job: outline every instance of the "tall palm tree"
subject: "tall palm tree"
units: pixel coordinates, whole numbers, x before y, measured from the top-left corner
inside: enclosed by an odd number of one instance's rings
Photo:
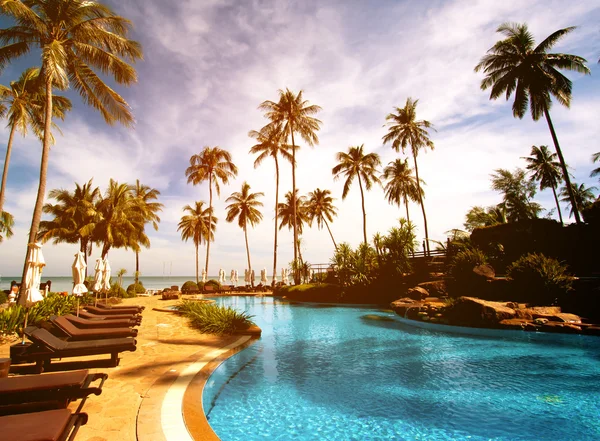
[[[355,176],[358,180],[361,196],[363,216],[363,225],[364,243],[367,244],[366,214],[364,198],[363,181],[367,191],[371,189],[373,183],[380,183],[377,169],[381,162],[379,156],[375,153],[365,154],[363,150],[364,145],[353,147],[349,147],[348,152],[337,152],[336,157],[337,165],[331,170],[335,181],[344,175],[345,179],[342,195],[342,199],[346,198]]]
[[[600,161],[600,152],[599,152],[592,154],[592,162],[595,163]],[[590,177],[595,177],[600,175],[600,167],[596,167],[590,174]]]
[[[395,107],[396,114],[391,113],[386,116],[388,132],[383,138],[384,144],[391,142],[393,148],[397,151],[402,149],[403,154],[408,146],[410,146],[414,162],[416,181],[418,189],[418,201],[421,206],[424,222],[426,252],[430,252],[429,243],[428,226],[424,204],[421,190],[417,158],[419,151],[427,148],[434,149],[434,144],[429,137],[428,129],[435,130],[429,120],[416,120],[416,108],[418,101],[408,97],[403,108]]]
[[[532,181],[539,181],[540,185],[540,191],[550,187],[553,193],[558,212],[561,225],[563,225],[562,215],[556,191],[557,185],[563,181],[560,169],[560,163],[556,161],[557,154],[550,152],[547,146],[541,145],[540,147],[532,146],[530,156],[524,158],[527,163],[526,169],[530,171]]]
[[[9,213],[5,211],[0,213],[0,244],[5,238],[9,238],[13,236],[13,232],[12,228],[14,225],[14,217]]]
[[[5,191],[14,136],[16,131],[20,132],[24,137],[27,133],[28,127],[31,127],[38,138],[43,138],[45,93],[43,89],[44,83],[40,81],[39,68],[28,68],[21,75],[18,80],[10,83],[10,88],[0,84],[0,100],[2,109],[8,108],[8,119],[9,135],[0,188],[0,212],[2,212],[5,199]],[[64,120],[65,113],[71,109],[71,101],[64,97],[53,95],[52,100],[53,117]],[[51,136],[51,143],[55,140]],[[4,116],[2,111],[0,116]],[[52,125],[57,128],[55,124]]]
[[[274,125],[267,125],[259,131],[250,131],[248,135],[252,138],[256,139],[257,143],[250,149],[250,153],[258,155],[254,162],[254,167],[257,168],[266,157],[270,156],[275,160],[276,180],[275,209],[274,246],[273,269],[273,275],[277,275],[277,266],[278,212],[279,176],[279,169],[278,156],[280,155],[291,163],[293,162],[293,156],[289,153],[291,146],[285,144],[285,135],[280,126]]]
[[[267,100],[260,104],[259,109],[265,111],[265,117],[271,120],[271,125],[282,127],[287,141],[287,136],[291,137],[292,153],[292,193],[296,195],[296,178],[295,173],[296,163],[295,156],[297,147],[295,143],[294,133],[298,133],[300,136],[308,145],[313,146],[319,142],[316,132],[320,129],[321,121],[311,116],[322,110],[320,106],[316,105],[309,105],[308,101],[303,99],[303,90],[296,94],[286,88],[286,91],[279,89],[279,100],[277,103]],[[297,246],[298,235],[297,216],[293,213],[294,249],[294,261],[297,260],[298,247]],[[294,271],[294,278],[295,284],[299,284],[300,276],[298,271]],[[295,213],[297,207],[294,205],[292,208]]]
[[[158,231],[158,224],[160,221],[160,217],[156,214],[161,211],[164,206],[163,203],[155,202],[160,194],[160,191],[140,183],[139,179],[136,179],[136,183],[133,187],[133,192],[143,217],[144,217],[144,223],[151,223],[155,231]],[[139,251],[136,251],[136,260],[135,279],[134,283],[137,284],[139,279]]]
[[[547,52],[562,38],[577,27],[570,27],[558,30],[547,37],[537,46],[526,24],[504,23],[497,28],[496,32],[503,34],[506,38],[497,42],[480,61],[475,68],[476,72],[482,70],[486,75],[481,84],[482,91],[491,88],[490,99],[494,100],[505,94],[507,101],[514,91],[513,116],[522,119],[529,107],[533,120],[537,121],[541,116],[545,116],[558,156],[572,207],[576,207],[574,213],[577,225],[581,221],[566,164],[549,113],[552,95],[562,105],[569,108],[571,100],[572,82],[557,69],[566,69],[585,74],[590,74],[584,58],[575,55]]]
[[[187,182],[197,185],[205,181],[209,182],[209,208],[213,214],[212,205],[212,195],[213,183],[218,196],[220,196],[220,186],[219,182],[226,184],[237,175],[237,168],[233,162],[230,153],[217,146],[213,147],[204,147],[200,154],[194,155],[190,158],[190,166],[186,169],[185,174],[187,178]],[[207,242],[205,270],[208,274],[210,243],[212,239]]]
[[[333,222],[333,217],[337,215],[337,211],[333,203],[334,198],[331,197],[331,190],[322,190],[318,188],[308,194],[308,200],[306,204],[307,215],[310,224],[316,220],[318,229],[321,229],[323,224],[326,226],[335,248],[337,249],[337,245],[332,234],[331,230],[327,221]]]
[[[250,193],[250,186],[246,181],[242,185],[241,192],[233,192],[230,197],[225,200],[230,204],[226,207],[227,211],[226,222],[232,222],[237,218],[239,227],[243,229],[244,232],[248,263],[248,271],[252,271],[248,241],[247,230],[248,223],[253,227],[262,220],[262,215],[258,208],[263,206],[263,203],[258,200],[259,197],[264,196],[263,192]],[[251,283],[253,287],[254,282],[252,279]]]
[[[537,218],[539,213],[542,209],[540,205],[532,200],[536,193],[536,187],[533,181],[527,179],[526,173],[523,169],[517,168],[514,172],[504,169],[496,169],[492,175],[492,189],[501,192],[503,197],[502,207],[506,212],[506,216],[509,221],[514,222],[529,219]]]
[[[100,189],[94,186],[91,179],[81,186],[76,182],[74,192],[63,189],[54,189],[49,192],[49,198],[56,200],[56,204],[46,203],[43,208],[44,213],[51,215],[51,220],[41,220],[38,237],[44,243],[52,239],[54,244],[62,243],[79,244],[79,250],[84,254],[85,262],[90,254],[93,241],[93,233],[96,223],[98,214],[96,210],[96,205],[100,196]]]
[[[399,208],[401,203],[404,203],[406,210],[406,218],[410,223],[408,204],[409,200],[415,202],[419,202],[424,196],[424,191],[420,185],[417,185],[417,182],[408,163],[408,159],[403,159],[398,158],[392,161],[385,167],[381,178],[387,181],[384,187],[386,197],[389,203],[396,204]],[[423,179],[420,184],[424,184]]]
[[[278,204],[278,214],[280,221],[279,229],[281,229],[285,226],[287,226],[289,230],[293,230],[294,222],[297,227],[298,236],[302,235],[304,224],[308,223],[309,219],[307,209],[307,200],[305,196],[298,196],[298,191],[297,188],[293,197],[291,190],[285,194],[285,201]],[[298,254],[292,263],[292,271],[295,271],[299,269],[303,260],[300,247],[301,241],[300,236],[298,239],[295,246]],[[294,279],[295,284],[299,283]]]
[[[567,203],[571,208],[570,215],[585,208],[596,200],[596,197],[593,192],[598,189],[594,186],[586,188],[584,184],[577,185],[574,181],[571,184],[572,188],[570,193],[564,185],[560,190],[561,201]],[[572,193],[575,198],[575,206],[573,206],[570,197]]]
[[[203,240],[207,242],[214,239],[214,233],[216,229],[216,225],[217,219],[211,215],[211,209],[204,207],[204,201],[196,201],[194,207],[187,205],[183,208],[184,212],[188,213],[182,217],[178,225],[178,231],[181,231],[182,240],[186,241],[191,238],[195,244],[196,266],[196,283],[199,283],[199,274],[198,249]]]
[[[134,120],[127,102],[111,88],[94,72],[94,68],[100,71],[103,76],[111,76],[117,84],[131,85],[137,81],[136,70],[126,61],[133,62],[142,58],[142,46],[126,37],[131,25],[128,20],[115,14],[109,7],[91,0],[0,0],[0,14],[13,18],[18,24],[0,31],[0,71],[12,60],[29,53],[32,48],[40,48],[41,70],[45,84],[45,98],[43,140],[38,191],[29,234],[29,244],[37,238],[46,189],[48,161],[51,141],[53,89],[65,90],[71,85],[82,97],[84,102],[99,110],[106,122],[111,125],[118,122],[130,127]],[[23,281],[27,270],[29,246],[23,271]]]
[[[111,179],[108,188],[105,193],[97,202],[96,207],[99,217],[94,227],[93,237],[94,241],[102,244],[101,258],[105,259],[111,248],[123,248],[138,251],[141,246],[149,247],[149,240],[144,231],[145,218],[139,208],[138,203],[134,195],[134,187],[125,183],[121,184]]]

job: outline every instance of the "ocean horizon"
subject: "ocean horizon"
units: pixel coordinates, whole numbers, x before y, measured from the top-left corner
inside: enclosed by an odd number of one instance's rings
[[[146,289],[162,289],[176,285],[180,288],[187,281],[195,281],[195,276],[140,276],[139,279]],[[58,292],[66,291],[71,292],[73,285],[73,280],[72,276],[46,276],[42,273],[42,282],[51,281],[51,291]],[[17,281],[21,280],[21,276],[1,276],[0,281],[0,290],[6,290],[10,289],[10,285],[13,280]],[[129,285],[134,283],[134,276],[124,276],[122,286],[126,289]],[[238,281],[237,285],[244,285],[243,276],[238,274]],[[254,285],[260,284],[260,271],[257,277],[255,273]],[[210,275],[208,279],[218,280],[218,275]],[[226,284],[231,284],[229,278],[229,274],[226,275]],[[118,279],[114,274],[110,279],[114,282]],[[271,277],[267,276],[269,283],[271,282]],[[279,274],[277,279],[280,280]]]

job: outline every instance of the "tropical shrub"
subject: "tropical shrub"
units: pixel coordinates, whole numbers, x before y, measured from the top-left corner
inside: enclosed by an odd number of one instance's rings
[[[134,297],[138,294],[142,294],[146,292],[146,290],[141,281],[137,283],[134,283],[129,285],[126,290],[128,297]]]
[[[198,291],[198,285],[193,281],[187,281],[182,285],[181,289],[182,293],[189,292],[194,292]]]
[[[0,304],[3,304],[7,302],[8,300],[8,294],[4,291],[0,291]]]
[[[481,277],[476,275],[473,271],[476,266],[488,264],[488,260],[485,254],[480,250],[476,248],[468,248],[458,252],[452,259],[448,267],[448,273],[451,278],[448,282],[448,291],[451,296],[474,295],[479,295],[478,291],[482,288],[481,281]]]
[[[203,286],[203,287],[207,285],[213,286],[214,288],[218,290],[221,288],[221,284],[216,280],[212,279],[209,279]]]
[[[523,256],[509,266],[507,270],[507,276],[513,288],[514,294],[518,296],[517,300],[525,301],[534,305],[553,305],[559,303],[561,299],[572,289],[573,278],[567,271],[567,266],[555,259],[547,257],[542,254],[534,253]]]
[[[255,325],[251,319],[254,317],[244,312],[240,312],[228,306],[227,307],[213,304],[190,301],[185,301],[179,304],[179,309],[185,317],[189,319],[192,326],[204,333],[221,335],[226,334],[231,334],[238,330],[242,330]]]
[[[108,292],[108,296],[116,297],[121,298],[135,297],[135,293],[129,293],[121,286],[117,283],[116,282],[111,284],[111,288]]]
[[[333,284],[322,283],[320,284],[305,284],[290,286],[283,286],[277,289],[275,294],[279,296],[286,296],[287,299],[295,301],[320,302],[337,302],[341,300],[342,296],[342,290],[339,285]]]

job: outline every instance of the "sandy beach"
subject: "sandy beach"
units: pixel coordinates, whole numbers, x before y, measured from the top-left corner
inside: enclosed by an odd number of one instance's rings
[[[190,365],[206,356],[210,358],[216,349],[223,348],[240,340],[240,336],[227,336],[221,337],[202,334],[188,326],[186,319],[176,314],[152,310],[176,304],[178,300],[162,301],[158,296],[124,299],[122,305],[135,304],[145,306],[142,323],[139,329],[136,352],[122,352],[120,365],[113,368],[89,369],[93,372],[107,372],[109,377],[100,396],[90,396],[82,410],[90,415],[88,423],[80,429],[76,439],[80,441],[132,441],[136,440],[157,441],[164,439],[161,424],[161,408],[164,395],[176,376]],[[10,345],[16,340],[0,345],[0,358],[9,357]],[[208,433],[197,439],[211,439],[215,434]],[[188,409],[194,410],[195,402],[188,403]],[[198,393],[194,399],[198,401],[198,408],[201,412]],[[70,407],[75,410],[79,402],[74,402]],[[68,359],[77,360],[89,359],[94,357]],[[214,362],[207,369],[216,367]]]

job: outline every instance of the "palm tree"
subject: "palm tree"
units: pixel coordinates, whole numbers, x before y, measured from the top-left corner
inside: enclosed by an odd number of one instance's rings
[[[595,187],[586,188],[584,184],[577,185],[575,182],[571,183],[572,188],[570,193],[564,185],[560,190],[561,201],[567,203],[571,208],[570,215],[572,216],[575,212],[580,211],[596,200],[596,197],[593,192],[598,189]],[[575,198],[575,206],[571,205],[571,193]]]
[[[187,205],[182,209],[189,214],[182,216],[178,226],[178,231],[181,231],[182,240],[186,241],[191,238],[195,244],[196,266],[196,283],[199,283],[199,274],[198,253],[199,245],[204,241],[214,240],[214,233],[216,229],[216,225],[217,219],[211,215],[212,210],[208,208],[204,209],[204,201],[196,201],[194,207]]]
[[[331,170],[334,176],[334,180],[338,180],[342,175],[346,178],[343,189],[342,195],[342,199],[346,198],[354,178],[357,177],[361,194],[363,217],[363,225],[364,243],[367,244],[366,215],[363,186],[363,180],[367,191],[371,189],[373,183],[381,183],[377,175],[378,171],[377,168],[381,163],[379,156],[375,153],[363,154],[364,143],[363,145],[349,148],[347,153],[343,152],[337,152],[336,157],[337,165]]]
[[[40,81],[39,68],[28,68],[21,75],[18,80],[10,83],[10,88],[0,84],[0,101],[3,109],[8,107],[8,125],[10,129],[0,188],[0,212],[2,212],[5,199],[5,192],[9,165],[15,131],[19,131],[25,137],[29,126],[39,138],[43,137],[44,102],[45,94],[43,88],[44,84]],[[64,120],[65,113],[71,109],[71,101],[64,97],[53,95],[52,100],[53,117]],[[4,110],[0,114],[3,117]],[[52,144],[54,140],[51,136]]]
[[[296,94],[286,88],[286,91],[279,89],[279,100],[277,103],[267,100],[260,104],[259,109],[265,111],[265,117],[271,120],[271,126],[281,126],[286,137],[290,135],[292,148],[292,193],[296,195],[296,178],[295,174],[296,162],[295,158],[296,148],[294,133],[298,133],[300,136],[308,145],[313,146],[319,142],[316,132],[320,129],[321,121],[311,116],[319,112],[322,107],[315,105],[309,105],[307,100],[303,100],[303,90]],[[294,246],[294,261],[297,260],[298,247],[297,246],[298,233],[296,210],[295,204],[292,208],[294,212],[293,216]],[[298,285],[300,276],[298,271],[294,271],[294,283]]]
[[[527,179],[524,169],[517,168],[514,172],[504,169],[496,169],[492,175],[492,189],[501,192],[503,196],[502,206],[506,212],[506,216],[509,221],[514,222],[529,219],[537,218],[539,213],[542,209],[540,205],[532,200],[536,193],[536,187],[533,181]]]
[[[33,214],[28,243],[34,242],[38,234],[46,188],[48,162],[51,140],[53,89],[65,90],[71,85],[82,97],[85,102],[98,110],[109,125],[118,122],[130,127],[134,120],[127,102],[111,88],[93,71],[94,67],[105,76],[112,76],[116,83],[129,85],[138,81],[135,69],[124,60],[132,62],[142,58],[141,46],[136,42],[126,38],[132,24],[126,19],[117,15],[108,7],[92,0],[0,0],[0,12],[4,15],[14,18],[18,25],[2,30],[0,41],[5,44],[0,48],[0,71],[12,60],[29,53],[34,46],[40,49],[45,95],[43,141],[38,192]],[[27,270],[29,246],[23,271],[23,281]]]
[[[79,244],[79,250],[84,254],[85,262],[91,253],[93,234],[97,219],[96,204],[100,196],[100,191],[98,187],[93,187],[92,178],[86,183],[80,186],[77,182],[73,192],[63,189],[54,189],[50,191],[49,198],[56,200],[56,204],[46,203],[43,208],[43,212],[52,216],[50,220],[41,221],[38,236],[43,244],[52,239],[54,244],[62,243]]]
[[[209,186],[209,209],[213,214],[212,205],[212,193],[213,183],[218,196],[220,196],[220,188],[219,181],[224,184],[228,184],[229,180],[237,176],[237,168],[232,161],[230,153],[216,146],[214,147],[204,147],[200,154],[194,155],[190,158],[190,166],[186,169],[185,174],[188,179],[187,182],[196,185],[208,180]],[[210,242],[214,237],[207,242],[205,270],[208,274]]]
[[[302,234],[304,224],[309,222],[309,219],[307,209],[307,201],[305,196],[298,196],[298,190],[296,190],[294,198],[291,191],[286,193],[285,198],[285,202],[278,204],[278,214],[280,221],[279,229],[282,229],[286,225],[290,231],[296,224],[298,236]],[[300,247],[301,240],[299,236],[295,246],[297,250],[297,256],[292,263],[292,271],[294,272],[299,269],[302,258]],[[294,284],[300,283],[295,280],[294,278]]]
[[[101,257],[105,259],[111,248],[130,248],[138,252],[141,246],[149,247],[149,240],[144,231],[145,218],[139,207],[138,203],[134,195],[134,187],[125,183],[120,184],[110,178],[109,186],[104,195],[96,204],[96,210],[99,214],[99,218],[94,227],[93,236],[95,242],[102,243]]]
[[[136,179],[136,183],[133,188],[134,196],[136,199],[143,217],[144,217],[144,223],[151,223],[155,231],[158,231],[158,223],[160,222],[160,218],[157,214],[165,206],[161,203],[155,202],[160,194],[160,191],[140,183],[139,179]],[[139,251],[136,251],[136,267],[134,275],[135,279],[134,283],[137,284],[139,279]]]
[[[417,160],[419,150],[429,148],[434,150],[434,143],[429,139],[428,129],[435,130],[429,120],[416,120],[416,108],[418,101],[408,97],[404,108],[395,107],[396,114],[391,113],[386,116],[388,132],[383,138],[384,144],[390,142],[396,151],[400,150],[404,153],[407,147],[410,146],[414,162],[416,181],[418,189],[418,201],[421,205],[424,223],[426,250],[429,254],[429,245],[428,226],[421,188]]]
[[[291,163],[293,162],[293,158],[289,151],[291,147],[285,143],[285,136],[280,126],[272,125],[268,125],[262,128],[260,132],[254,131],[249,131],[249,136],[256,139],[258,143],[250,149],[250,153],[259,155],[254,162],[254,167],[257,168],[266,157],[271,156],[275,160],[276,180],[275,209],[274,248],[273,269],[273,275],[277,274],[277,248],[278,230],[277,226],[278,222],[278,204],[279,182],[279,171],[278,156],[280,155]]]
[[[531,181],[540,181],[540,191],[551,187],[553,193],[558,212],[561,225],[563,225],[562,215],[556,191],[558,184],[562,182],[562,178],[560,170],[560,163],[556,161],[557,154],[550,152],[547,146],[541,145],[540,147],[532,146],[530,156],[523,158],[528,162],[526,168],[531,172]]]
[[[13,236],[13,232],[12,228],[14,225],[14,217],[9,213],[5,211],[0,213],[0,244],[5,238],[9,238]]]
[[[549,113],[552,95],[562,105],[569,108],[571,99],[572,82],[557,69],[566,69],[586,74],[590,73],[584,58],[574,55],[548,52],[561,38],[573,31],[576,27],[563,28],[553,33],[536,46],[533,37],[526,24],[504,23],[497,28],[496,32],[503,34],[506,38],[497,42],[480,61],[475,68],[476,73],[482,69],[486,76],[481,83],[481,90],[491,88],[490,99],[494,100],[505,94],[507,100],[515,92],[515,99],[512,107],[514,116],[522,119],[529,107],[533,120],[537,121],[541,116],[545,116],[558,155],[572,208],[577,206],[566,164]],[[582,221],[576,207],[574,214],[577,225]]]
[[[323,224],[326,226],[335,248],[337,249],[337,245],[331,232],[328,222],[333,222],[333,217],[338,215],[333,202],[334,198],[331,197],[331,191],[318,188],[308,194],[308,202],[306,203],[306,207],[309,224],[316,220],[318,229],[321,229]]]
[[[262,215],[257,207],[262,207],[264,204],[257,199],[261,196],[265,196],[263,192],[250,193],[250,186],[246,181],[242,185],[241,192],[233,192],[230,197],[225,200],[230,204],[226,207],[227,211],[226,222],[232,222],[237,218],[239,227],[244,231],[248,263],[248,272],[252,269],[251,264],[247,233],[247,227],[248,223],[253,227],[262,220]],[[253,287],[254,282],[252,279],[251,283]]]
[[[600,161],[600,152],[599,152],[592,154],[592,162],[595,163]],[[600,175],[600,167],[596,167],[590,174],[590,177],[595,177]]]
[[[384,187],[385,194],[389,203],[397,204],[399,208],[403,202],[406,208],[407,221],[410,221],[408,206],[408,201],[419,202],[424,196],[424,191],[421,186],[417,184],[416,180],[408,163],[408,159],[403,159],[398,158],[392,161],[385,167],[381,178],[387,180]],[[423,179],[420,184],[424,184]]]
[[[499,205],[485,208],[480,206],[474,206],[466,213],[466,220],[464,224],[465,229],[469,232],[472,232],[475,228],[507,223],[506,209],[503,203]]]
[[[117,273],[117,281],[119,288],[122,288],[122,281],[123,277],[127,272],[128,271],[124,268],[121,268]]]

